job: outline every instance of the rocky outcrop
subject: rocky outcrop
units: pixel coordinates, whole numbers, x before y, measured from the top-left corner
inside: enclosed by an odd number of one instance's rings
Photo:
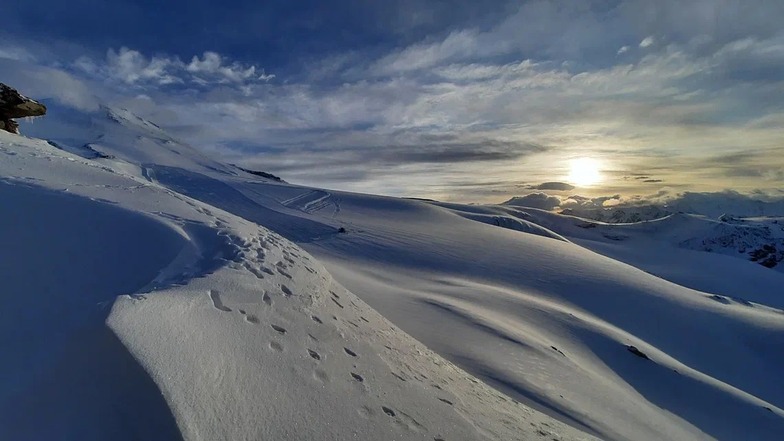
[[[43,104],[22,95],[14,89],[0,82],[0,130],[4,130],[12,133],[19,134],[18,127],[18,123],[12,119],[18,118],[41,116],[46,113],[46,108]]]

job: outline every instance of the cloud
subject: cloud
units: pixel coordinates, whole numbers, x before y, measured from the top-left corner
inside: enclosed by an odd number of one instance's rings
[[[183,81],[168,72],[176,62],[169,58],[153,57],[149,60],[139,52],[123,47],[117,52],[109,48],[107,54],[107,68],[109,76],[129,84],[149,81],[161,85],[165,85]]]
[[[477,32],[470,30],[463,30],[450,33],[444,40],[436,42],[425,42],[416,44],[381,58],[372,69],[380,74],[391,74],[429,68],[451,60],[461,59],[471,55],[480,50]]]
[[[202,57],[194,56],[188,64],[176,57],[162,55],[149,57],[138,51],[122,47],[118,50],[108,49],[105,60],[97,61],[85,56],[79,58],[73,63],[74,67],[95,77],[104,78],[130,85],[141,86],[198,85],[205,86],[219,84],[246,85],[273,80],[276,75],[266,74],[264,70],[252,65],[246,65],[230,61],[216,52],[206,51]]]
[[[560,208],[581,209],[593,209],[602,208],[610,206],[616,206],[624,204],[627,201],[619,194],[613,194],[615,195],[610,195],[594,197],[586,197],[578,195],[572,195],[563,200],[560,204]]]
[[[0,46],[0,59],[8,59],[18,61],[31,62],[35,61],[35,58],[32,53],[31,53],[24,48],[15,46]]]
[[[24,94],[41,101],[54,100],[59,103],[75,109],[86,111],[97,110],[101,100],[97,97],[101,90],[62,70],[35,65],[8,59],[0,59],[0,74],[4,82],[19,90]]]
[[[567,183],[561,182],[546,182],[541,184],[529,186],[530,189],[543,190],[565,191],[569,191],[575,189],[573,185]]]
[[[502,204],[505,205],[523,207],[536,208],[546,210],[553,210],[561,205],[561,198],[543,193],[532,193],[524,196],[514,197]]]
[[[655,43],[655,40],[653,36],[649,36],[640,41],[639,46],[641,48],[647,48],[651,46]]]
[[[269,81],[275,78],[275,75],[267,74],[262,70],[258,72],[256,66],[243,66],[236,62],[226,65],[223,57],[217,53],[208,51],[203,54],[202,60],[198,56],[194,56],[189,64],[184,69],[198,78],[205,76],[217,78],[221,81],[240,83],[251,80]]]

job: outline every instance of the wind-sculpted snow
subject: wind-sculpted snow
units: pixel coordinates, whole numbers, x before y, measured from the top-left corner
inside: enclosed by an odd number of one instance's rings
[[[118,430],[125,424],[136,427],[134,437],[177,436],[176,425],[156,386],[115,337],[101,327],[115,296],[136,292],[159,274],[179,252],[186,242],[177,232],[147,217],[105,203],[25,184],[2,182],[0,186],[0,203],[5,209],[0,219],[0,278],[2,285],[2,319],[0,323],[0,345],[3,349],[3,374],[0,378],[0,438],[12,440],[61,439],[128,439],[130,434]],[[104,424],[84,424],[90,420],[103,420]],[[115,413],[106,410],[113,406],[119,410]],[[136,408],[125,405],[130,400]]]

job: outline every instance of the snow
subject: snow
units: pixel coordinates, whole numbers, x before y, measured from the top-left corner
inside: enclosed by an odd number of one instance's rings
[[[36,123],[37,135],[74,148],[59,149],[44,141],[0,133],[0,201],[8,210],[2,224],[4,292],[2,311],[6,365],[0,404],[0,439],[425,439],[429,440],[522,439],[737,439],[778,440],[784,432],[784,389],[779,379],[784,356],[783,274],[737,257],[683,248],[684,239],[706,232],[704,220],[679,216],[663,222],[610,226],[539,210],[508,206],[469,206],[306,188],[253,175],[203,156],[150,122],[121,110],[107,109],[84,117],[84,131],[78,124]],[[628,351],[630,344],[646,355],[647,360]]]
[[[302,249],[265,228],[150,181],[143,168],[116,158],[88,160],[58,149],[44,141],[0,134],[1,201],[7,210],[3,225],[3,261],[4,293],[3,314],[5,363],[0,418],[0,438],[20,440],[58,439],[527,439],[546,435],[560,439],[592,438],[497,392],[412,339],[332,279],[331,275]]]

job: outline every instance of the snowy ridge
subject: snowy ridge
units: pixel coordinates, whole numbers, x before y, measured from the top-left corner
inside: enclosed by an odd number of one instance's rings
[[[0,173],[9,184],[1,195],[8,206],[21,205],[25,189],[65,200],[50,210],[79,214],[79,202],[97,206],[108,229],[94,238],[114,245],[87,247],[82,255],[106,256],[106,249],[128,249],[103,271],[80,273],[79,280],[107,281],[99,288],[64,287],[62,291],[74,313],[112,304],[111,313],[83,314],[76,327],[45,320],[72,342],[87,342],[60,353],[44,339],[27,352],[47,358],[40,373],[30,373],[17,392],[27,397],[15,412],[13,396],[3,394],[0,438],[37,439],[68,433],[79,439],[425,439],[429,440],[520,439],[737,439],[778,440],[784,431],[784,392],[778,380],[784,359],[784,300],[780,294],[784,274],[738,258],[682,248],[683,240],[705,230],[705,220],[680,215],[658,221],[616,226],[520,207],[456,205],[306,188],[243,173],[177,146],[174,154],[158,129],[127,115],[107,123],[112,158],[83,159],[41,141],[0,134]],[[28,332],[40,312],[29,303],[18,270],[8,274],[20,302],[7,331]],[[52,241],[54,262],[68,262],[68,248],[46,235],[30,249],[42,249]],[[91,225],[83,215],[62,223],[62,232],[78,226]],[[128,220],[126,229],[112,229],[109,215]],[[98,360],[78,355],[88,349],[112,355]],[[48,425],[21,418],[43,410]],[[23,230],[28,221],[9,219],[8,231]],[[87,387],[97,371],[100,388]],[[51,211],[28,219],[55,219]],[[117,243],[118,236],[130,238],[133,246]],[[114,282],[135,276],[125,286]]]

